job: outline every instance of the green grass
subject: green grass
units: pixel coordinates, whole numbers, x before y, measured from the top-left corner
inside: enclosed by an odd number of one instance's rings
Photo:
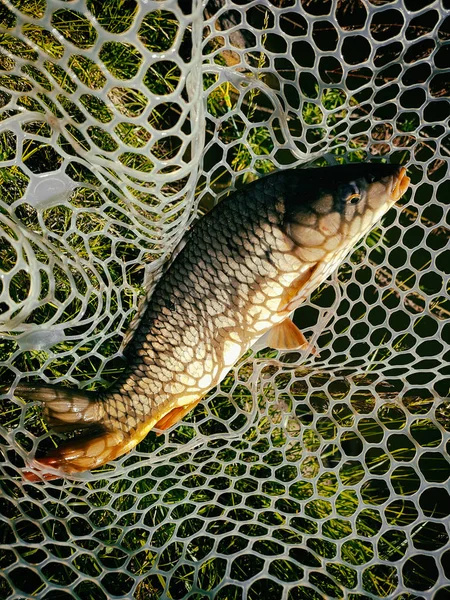
[[[429,267],[432,250],[442,250],[444,233],[436,227],[441,215],[431,208],[419,218],[430,230],[426,245],[414,252],[412,270],[405,267],[394,280],[390,266],[402,260],[399,229],[385,217],[386,231],[376,227],[339,270],[338,279],[345,292],[330,329],[322,334],[319,346],[341,376],[332,381],[328,372],[301,365],[301,357],[292,353],[278,358],[276,352],[262,351],[254,362],[246,355],[235,370],[166,438],[151,432],[139,446],[139,454],[125,459],[128,477],[111,479],[110,467],[96,471],[101,478],[80,484],[19,485],[18,471],[8,470],[2,485],[0,543],[14,546],[24,571],[11,569],[9,582],[0,577],[0,597],[10,597],[12,584],[29,598],[45,592],[45,583],[72,588],[80,598],[101,599],[107,594],[138,599],[185,597],[196,584],[199,599],[206,593],[225,600],[241,599],[241,583],[265,570],[292,589],[291,598],[321,598],[308,584],[312,584],[325,596],[343,597],[357,588],[357,567],[364,567],[361,584],[365,592],[384,597],[396,589],[396,566],[410,548],[404,531],[413,523],[414,552],[446,548],[445,529],[427,518],[445,519],[445,499],[437,493],[420,495],[421,521],[417,514],[419,475],[430,482],[430,491],[439,490],[448,468],[434,453],[418,466],[413,463],[418,447],[433,453],[450,430],[450,404],[443,400],[432,414],[433,397],[427,391],[428,360],[440,351],[438,341],[431,339],[423,349],[417,390],[400,396],[393,377],[384,388],[377,383],[379,368],[394,357],[400,371],[415,340],[404,330],[411,322],[417,339],[427,335],[433,321],[424,311],[427,296],[436,297],[430,312],[439,320],[449,315],[449,305],[434,277],[420,278],[420,294],[412,289],[418,276]],[[40,210],[28,204],[17,204],[13,216],[30,231],[54,233],[52,241],[61,256],[75,256],[93,263],[83,279],[76,267],[70,269],[80,296],[68,305],[58,319],[70,337],[48,350],[19,351],[14,335],[0,340],[0,381],[12,384],[15,372],[34,374],[41,368],[50,380],[68,377],[93,389],[103,388],[118,377],[123,367],[116,359],[121,335],[107,337],[94,355],[95,336],[108,328],[125,330],[145,289],[144,264],[159,258],[158,219],[151,210],[159,205],[148,179],[156,166],[149,156],[152,128],[165,129],[178,121],[181,107],[163,99],[180,87],[180,68],[168,58],[145,67],[137,46],[127,42],[105,43],[98,58],[119,81],[104,100],[98,96],[107,80],[96,62],[74,51],[68,66],[91,91],[80,96],[80,107],[70,99],[77,84],[58,63],[65,43],[33,23],[23,27],[23,36],[38,46],[46,60],[36,61],[37,51],[8,32],[0,34],[0,46],[18,58],[31,61],[18,77],[10,73],[13,58],[2,57],[1,102],[7,103],[10,90],[22,93],[18,105],[41,114],[23,125],[22,130],[41,139],[27,138],[21,148],[23,163],[36,175],[57,166],[62,149],[74,158],[69,174],[80,186],[67,203]],[[208,116],[221,121],[218,137],[225,147],[226,161],[239,186],[296,160],[292,152],[277,149],[284,132],[279,120],[262,126],[274,108],[269,96],[259,89],[239,92],[230,82],[215,87],[216,75],[204,76]],[[290,111],[285,125],[300,149],[303,127],[314,152],[327,149],[337,162],[366,160],[369,142],[383,158],[390,129],[382,120],[370,139],[365,129],[350,137],[341,126],[351,110],[358,119],[364,115],[358,93],[347,97],[339,87],[302,86],[301,118]],[[88,148],[105,158],[118,147],[110,126],[113,106],[123,118],[113,132],[128,148],[118,157],[121,167],[135,171],[128,179],[142,187],[132,191],[143,230],[129,218],[126,204],[117,189],[117,167],[111,162],[107,211],[96,173],[75,160]],[[26,318],[29,323],[46,324],[69,296],[73,285],[59,266],[50,273],[57,281],[50,298],[45,252],[36,245],[35,253],[41,264],[41,297],[49,299]],[[143,21],[138,36],[149,51],[169,50],[180,26],[171,12],[157,10]],[[53,13],[52,27],[83,52],[94,44],[98,33],[88,20],[67,6]],[[38,438],[49,431],[39,407],[0,400],[0,423],[8,432],[22,427]],[[130,0],[86,3],[102,28],[112,33],[126,32],[133,22],[137,5]],[[18,166],[1,167],[2,215],[22,196],[30,177]],[[84,316],[93,316],[108,287],[112,325],[99,318],[91,337],[75,322],[88,284],[92,287]],[[221,164],[222,151],[214,147],[205,158],[211,192],[224,193],[231,181],[230,171]],[[325,283],[311,296],[312,308],[298,310],[296,318],[305,332],[314,326],[320,309],[330,305],[330,287]],[[399,163],[406,164],[411,157],[406,147],[417,127],[417,116],[410,112],[399,119]],[[406,232],[413,230],[425,190],[419,188],[412,203],[402,200],[401,224]],[[282,584],[257,579],[249,586],[247,598],[281,598]],[[14,230],[4,229],[11,240],[0,247],[0,269],[7,274],[17,262]],[[27,297],[30,276],[22,269],[11,278],[10,295],[17,304]],[[175,156],[180,144],[169,136],[150,150],[160,161]],[[15,157],[16,139],[6,127],[0,136],[0,161]],[[42,17],[45,2],[13,2],[16,7],[37,19]],[[365,337],[364,317],[371,323],[370,350],[349,349],[349,344]],[[135,124],[153,94],[162,98],[146,123]],[[213,197],[204,193],[206,178],[199,179],[200,215],[210,208]],[[381,325],[384,315],[401,309],[398,329]],[[0,568],[5,571],[17,558],[13,551],[0,551]],[[237,106],[239,93],[245,95],[241,110],[251,125],[247,137],[243,117],[230,112]],[[419,557],[414,575],[425,590],[429,581]],[[27,453],[32,447],[31,437],[20,431],[14,439]],[[141,67],[145,94],[128,83]],[[11,30],[16,16],[3,6],[2,24]],[[252,53],[252,60],[260,69],[268,65],[264,53]],[[350,359],[360,360],[364,371],[344,372]],[[58,436],[48,436],[39,447],[44,451],[58,444]],[[86,120],[83,109],[94,122],[85,136],[78,127]],[[56,84],[61,87],[57,105],[48,94]],[[234,583],[223,584],[227,561]],[[374,387],[384,404],[375,413]],[[207,140],[215,132],[212,120],[207,118]],[[258,388],[251,387],[250,378],[258,368]],[[392,564],[368,564],[375,555]],[[196,430],[207,440],[195,448]],[[44,141],[56,130],[57,145]],[[349,397],[349,378],[358,390]],[[216,55],[215,61],[225,67],[226,57]],[[11,452],[7,459],[19,466],[19,459]],[[146,464],[146,455],[154,456],[156,464]],[[388,450],[379,444],[389,434]],[[39,94],[32,91],[32,81],[40,86]],[[387,480],[397,496],[390,498]],[[408,300],[403,309],[401,292]]]

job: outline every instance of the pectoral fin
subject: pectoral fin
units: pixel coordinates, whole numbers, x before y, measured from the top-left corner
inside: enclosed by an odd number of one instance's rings
[[[174,408],[171,410],[154,425],[154,429],[158,429],[163,431],[168,429],[178,422],[186,415],[200,402],[202,398],[199,398],[193,402],[179,407]]]
[[[277,312],[290,312],[299,306],[305,299],[304,289],[313,276],[320,263],[316,263],[309,268],[292,282],[290,286],[285,290],[281,298],[280,304]]]
[[[265,334],[260,339],[252,348],[256,351],[264,347],[268,347],[280,350],[305,350],[309,349],[314,355],[318,355],[317,349],[314,347],[310,348],[309,343],[300,329],[294,324],[289,317],[280,323],[274,326]]]

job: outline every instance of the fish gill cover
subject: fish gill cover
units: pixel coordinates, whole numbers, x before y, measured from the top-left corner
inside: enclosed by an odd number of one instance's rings
[[[0,328],[0,381],[11,389],[1,397],[0,597],[9,598],[217,598],[221,599],[422,598],[444,599],[450,591],[449,496],[450,459],[449,338],[449,93],[448,83],[450,22],[445,1],[317,0],[258,2],[181,2],[3,0],[0,5]],[[64,436],[48,430],[38,402],[24,402],[12,394],[20,381],[42,381],[97,391],[120,377],[122,339],[142,300],[195,216],[205,214],[224,194],[274,170],[304,164],[320,166],[372,160],[407,165],[411,190],[355,248],[348,259],[296,312],[295,321],[315,344],[320,356],[272,351],[249,353],[180,425],[158,437],[152,431],[133,453],[77,479],[35,484],[24,482],[21,472],[31,454],[51,450]]]

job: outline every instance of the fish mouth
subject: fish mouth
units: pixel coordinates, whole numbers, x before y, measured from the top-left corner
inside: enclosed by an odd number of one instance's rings
[[[398,172],[396,176],[394,176],[390,199],[393,205],[401,198],[406,191],[408,187],[410,182],[410,178],[406,174],[406,167],[401,167]]]

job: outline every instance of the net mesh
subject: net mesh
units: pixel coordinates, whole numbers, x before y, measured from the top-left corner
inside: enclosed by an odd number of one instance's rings
[[[0,5],[0,185],[0,379],[12,388],[1,397],[0,597],[5,598],[270,598],[445,598],[450,593],[449,494],[450,461],[449,340],[449,183],[448,88],[450,20],[445,2],[424,0],[209,2],[205,9],[199,2],[3,0]],[[218,387],[175,429],[158,437],[152,432],[132,453],[99,470],[68,480],[38,484],[24,483],[20,471],[34,453],[52,448],[62,438],[47,430],[38,405],[14,397],[14,387],[25,378],[98,390],[120,376],[122,338],[140,303],[194,217],[205,213],[223,194],[275,169],[306,163],[319,165],[384,159],[409,166],[410,192],[352,252],[340,269],[295,313],[295,320],[320,351],[320,357],[266,351],[244,356]]]

